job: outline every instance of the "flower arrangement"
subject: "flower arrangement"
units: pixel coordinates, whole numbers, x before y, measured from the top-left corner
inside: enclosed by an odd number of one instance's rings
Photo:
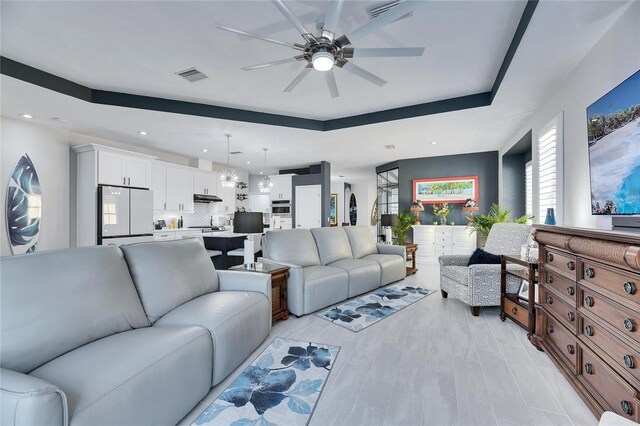
[[[432,207],[433,207],[433,211],[436,216],[440,217],[441,221],[441,224],[446,224],[446,218],[450,213],[451,212],[451,208],[448,203],[444,202],[442,203],[434,203]]]

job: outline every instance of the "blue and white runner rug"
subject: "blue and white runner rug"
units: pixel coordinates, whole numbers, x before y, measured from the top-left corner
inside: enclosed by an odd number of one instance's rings
[[[193,425],[271,426],[278,425],[307,425],[341,347],[281,338],[276,338],[250,366],[246,368],[212,404],[194,421]]]
[[[347,301],[327,310],[319,311],[316,315],[352,331],[357,332],[385,318],[414,303],[435,292],[435,290],[419,287],[414,287],[399,283],[378,289],[363,296]]]

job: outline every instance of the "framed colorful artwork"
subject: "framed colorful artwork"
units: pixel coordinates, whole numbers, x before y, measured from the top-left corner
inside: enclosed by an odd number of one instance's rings
[[[330,225],[337,225],[338,207],[337,208],[338,200],[338,195],[337,193],[333,193],[331,194],[330,195]]]
[[[413,179],[413,199],[418,200],[424,204],[442,203],[443,202],[464,204],[467,199],[478,200],[478,176],[462,176],[458,177]]]

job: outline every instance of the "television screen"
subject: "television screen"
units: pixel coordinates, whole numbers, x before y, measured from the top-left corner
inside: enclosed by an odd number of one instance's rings
[[[587,108],[588,147],[589,151],[592,215],[621,215],[640,214],[640,70]]]

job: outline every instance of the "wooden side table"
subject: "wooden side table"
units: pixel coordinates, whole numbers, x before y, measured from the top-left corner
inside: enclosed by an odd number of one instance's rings
[[[270,274],[271,275],[272,289],[272,322],[282,319],[283,320],[288,319],[289,315],[287,308],[287,294],[286,287],[289,274],[289,267],[278,264],[267,262],[257,262],[253,268],[248,269],[241,265],[232,267],[228,270],[237,271],[241,271]]]
[[[535,331],[535,289],[538,282],[538,264],[534,262],[530,262],[517,257],[503,255],[501,261],[501,301],[500,318],[503,322],[508,317],[527,330],[527,336],[530,340]],[[528,300],[523,300],[518,298],[518,294],[510,294],[506,293],[506,285],[507,275],[514,276],[528,282]],[[515,264],[523,266],[527,268],[526,273],[519,273],[515,271],[510,271],[506,269],[507,264]]]
[[[406,250],[407,261],[411,261],[411,266],[406,268],[406,276],[415,274],[418,270],[416,267],[416,253],[418,249],[418,244],[410,243],[405,244]]]

